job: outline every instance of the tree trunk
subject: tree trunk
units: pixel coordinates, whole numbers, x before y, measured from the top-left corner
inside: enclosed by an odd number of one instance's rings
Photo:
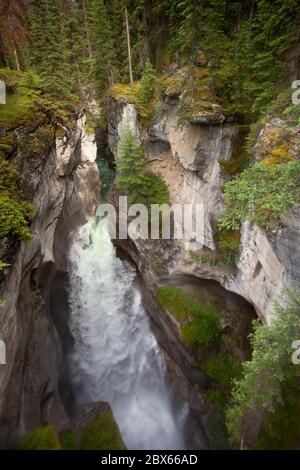
[[[85,0],[83,0],[82,3],[83,8],[85,25],[86,33],[86,37],[88,46],[89,56],[90,60],[92,57],[92,50],[90,37],[89,28],[87,17],[86,7]]]
[[[13,41],[13,51],[15,59],[16,67],[17,71],[20,71],[20,66],[17,50],[16,45],[14,39]]]
[[[251,3],[250,9],[249,20],[251,22],[253,21],[255,12],[255,0],[252,0]]]
[[[4,41],[1,36],[0,39],[0,49],[2,53],[4,61],[5,64],[7,68],[10,68],[8,59],[6,50]]]
[[[240,3],[238,6],[237,22],[237,26],[236,31],[238,32],[240,31],[241,21],[242,6]]]
[[[143,19],[144,29],[143,48],[143,55],[144,63],[146,63],[150,58],[149,50],[150,50],[149,44],[148,31],[148,23],[146,5],[143,10]]]
[[[133,84],[132,62],[131,58],[131,54],[130,35],[129,28],[128,15],[128,11],[126,6],[125,9],[125,13],[126,31],[127,38],[128,56],[129,69],[130,79],[130,83]]]

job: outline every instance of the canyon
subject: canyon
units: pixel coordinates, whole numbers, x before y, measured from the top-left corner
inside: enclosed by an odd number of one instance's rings
[[[16,248],[7,246],[1,249],[13,251],[11,267],[6,271],[1,296],[5,301],[0,324],[1,337],[6,345],[7,365],[0,365],[0,443],[2,448],[12,448],[21,436],[35,428],[49,423],[59,431],[76,425],[81,406],[91,407],[87,413],[93,415],[93,409],[112,410],[120,427],[126,402],[122,406],[111,396],[115,385],[100,375],[95,387],[103,390],[108,383],[112,388],[102,395],[86,389],[82,399],[77,398],[78,386],[74,377],[81,368],[91,367],[79,358],[71,365],[70,357],[76,348],[76,335],[84,343],[74,314],[74,294],[80,292],[81,284],[70,285],[70,279],[80,275],[87,289],[95,280],[86,267],[79,275],[70,261],[78,235],[93,219],[100,201],[101,179],[97,164],[99,158],[112,163],[116,157],[116,148],[124,126],[129,125],[144,146],[149,168],[167,183],[171,203],[202,203],[205,209],[204,253],[217,251],[215,225],[224,208],[222,189],[226,179],[219,160],[230,161],[239,135],[238,123],[224,116],[200,116],[184,126],[179,126],[176,115],[177,101],[167,95],[166,107],[161,115],[153,115],[148,129],[141,125],[134,104],[116,97],[110,98],[106,109],[108,124],[107,132],[100,138],[87,132],[83,113],[78,116],[75,128],[56,140],[35,166],[28,159],[23,170],[33,203],[39,209],[31,227],[33,238],[30,243],[23,241]],[[204,416],[211,413],[202,397],[211,380],[195,363],[197,354],[181,342],[178,324],[157,302],[156,291],[160,286],[175,285],[196,297],[220,304],[223,328],[229,330],[233,340],[230,347],[241,362],[249,357],[248,335],[251,330],[251,322],[257,315],[265,325],[272,322],[274,300],[285,300],[285,289],[297,287],[300,277],[300,252],[297,241],[300,228],[299,209],[295,209],[292,219],[284,220],[279,232],[268,232],[248,222],[242,224],[240,253],[232,268],[223,263],[212,266],[194,260],[182,241],[174,240],[116,240],[114,251],[110,239],[100,246],[99,263],[106,252],[112,252],[107,266],[117,262],[117,270],[127,269],[131,272],[129,289],[135,290],[139,310],[145,313],[135,321],[145,323],[146,335],[154,341],[153,346],[158,362],[155,375],[161,377],[160,392],[167,397],[163,408],[186,409],[184,424],[180,425],[185,441],[170,441],[180,448],[199,449],[215,447],[214,437]],[[259,148],[272,130],[283,124],[274,119],[259,132],[253,158],[259,159]],[[112,184],[107,198],[118,209],[118,189]],[[84,257],[90,244],[90,231],[77,248]],[[109,324],[100,315],[97,335],[91,340],[94,345],[102,334],[101,325],[109,329]],[[106,310],[101,298],[108,292],[99,288],[97,308]],[[127,439],[129,449],[137,443],[136,437]],[[170,423],[176,414],[171,410],[165,422]],[[88,377],[97,378],[97,372],[89,372]],[[97,298],[97,282],[93,294]],[[172,445],[166,438],[165,447]],[[103,350],[94,350],[101,356]],[[239,336],[245,340],[238,344]],[[22,158],[21,151],[15,158]]]

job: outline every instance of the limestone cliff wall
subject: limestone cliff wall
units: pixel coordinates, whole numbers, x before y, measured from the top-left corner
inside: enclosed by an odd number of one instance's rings
[[[272,320],[272,308],[274,300],[279,299],[284,300],[286,288],[295,288],[300,282],[300,251],[297,243],[300,227],[300,211],[295,211],[293,219],[281,221],[281,228],[277,233],[267,232],[246,222],[242,225],[240,255],[231,269],[221,264],[212,267],[193,261],[185,242],[160,242],[130,241],[131,250],[141,271],[148,280],[150,285],[157,282],[161,273],[188,274],[198,278],[215,280],[227,289],[240,295],[253,305],[262,321],[268,323]],[[171,203],[202,203],[204,207],[204,248],[213,254],[216,249],[215,223],[224,210],[224,206],[222,189],[227,177],[223,173],[219,160],[230,160],[238,133],[238,127],[232,121],[216,122],[205,119],[182,126],[178,125],[176,114],[176,103],[171,103],[159,118],[154,117],[148,130],[139,129],[139,135],[146,149],[146,156],[153,171],[163,177],[169,188]],[[117,141],[125,121],[129,121],[134,130],[140,128],[132,105],[120,102],[114,98],[112,106],[108,106],[109,129],[113,136],[109,143],[111,151],[115,152]],[[259,160],[260,150],[268,132],[274,133],[273,127],[281,125],[276,121],[261,130],[255,146],[255,158]]]
[[[96,148],[91,137],[85,134],[84,117],[77,120],[76,128],[61,139],[57,139],[48,153],[40,156],[39,166],[34,166],[29,158],[24,163],[23,174],[27,173],[32,196],[32,203],[39,209],[31,227],[33,237],[31,242],[22,242],[16,251],[11,269],[6,274],[5,281],[1,297],[6,301],[0,316],[0,337],[6,344],[6,365],[0,365],[0,446],[6,448],[13,445],[19,435],[45,423],[51,423],[59,430],[68,419],[62,402],[59,384],[63,383],[62,336],[67,334],[66,322],[67,318],[66,294],[59,290],[65,284],[56,280],[65,280],[67,273],[67,250],[72,230],[86,221],[89,216],[93,215],[99,202],[100,186],[99,174],[96,162]]]

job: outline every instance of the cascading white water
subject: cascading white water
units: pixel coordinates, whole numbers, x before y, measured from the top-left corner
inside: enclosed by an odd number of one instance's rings
[[[143,308],[139,291],[135,285],[135,271],[131,266],[117,258],[114,247],[109,236],[106,218],[98,222],[94,219],[81,228],[74,238],[70,253],[71,266],[69,296],[71,310],[70,326],[74,341],[74,348],[71,359],[71,366],[74,383],[80,403],[103,400],[110,403],[128,449],[183,449],[184,445],[181,430],[182,415],[173,411],[165,383],[165,372],[163,360],[155,338],[150,328],[150,322]]]

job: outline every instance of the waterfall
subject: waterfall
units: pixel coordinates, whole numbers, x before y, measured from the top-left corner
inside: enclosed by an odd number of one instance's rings
[[[106,218],[99,221],[95,218],[80,228],[74,237],[70,253],[70,284],[69,288],[70,316],[70,327],[74,340],[74,346],[70,361],[70,366],[79,403],[84,403],[101,400],[109,402],[112,408],[126,445],[130,449],[183,449],[184,445],[181,431],[182,411],[174,411],[165,383],[165,367],[158,345],[150,327],[150,322],[142,305],[140,293],[135,284],[135,271],[133,267],[117,257],[108,232]]]

